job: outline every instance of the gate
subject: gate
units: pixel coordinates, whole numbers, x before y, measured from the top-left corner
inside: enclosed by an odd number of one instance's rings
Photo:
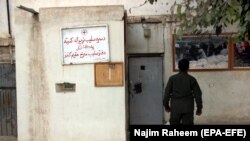
[[[15,65],[9,64],[0,64],[0,136],[17,136],[17,115],[16,96],[16,88],[15,69]]]

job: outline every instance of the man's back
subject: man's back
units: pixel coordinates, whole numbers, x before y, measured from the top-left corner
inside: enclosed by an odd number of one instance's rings
[[[195,100],[197,105],[197,109],[196,113],[197,115],[201,115],[202,111],[202,93],[196,79],[187,73],[189,66],[189,62],[187,59],[183,59],[179,61],[178,66],[180,70],[180,72],[179,73],[174,75],[169,78],[165,91],[165,94],[163,102],[165,109],[167,112],[171,112],[170,117],[170,124],[187,124],[192,125],[193,123],[194,99]],[[170,107],[169,105],[169,100],[171,105]]]
[[[174,111],[178,113],[185,113],[192,112],[194,109],[194,89],[196,89],[198,88],[194,88],[199,86],[196,85],[198,85],[196,79],[190,75],[185,72],[181,72],[177,74],[170,77],[169,81],[170,85],[167,86],[166,91],[168,91],[168,89],[172,89],[170,93],[171,93],[170,98],[171,96],[171,107],[172,111]],[[195,93],[199,93],[201,92],[197,92]],[[199,87],[198,89],[199,90]]]
[[[196,80],[195,78],[185,72],[181,72],[179,73],[174,75],[170,77],[170,80],[173,86],[172,94],[172,98],[179,98],[186,97],[192,95],[192,87],[193,87]]]

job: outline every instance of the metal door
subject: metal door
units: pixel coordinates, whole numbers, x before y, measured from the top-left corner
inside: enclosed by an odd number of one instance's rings
[[[163,61],[162,57],[129,57],[129,94],[129,120],[131,125],[142,124],[163,124]]]
[[[16,87],[15,66],[10,64],[0,64],[0,136],[17,136],[17,116],[16,97]]]

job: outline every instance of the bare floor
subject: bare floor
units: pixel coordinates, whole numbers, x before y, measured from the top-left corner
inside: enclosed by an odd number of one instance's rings
[[[0,136],[0,141],[17,141],[17,137],[5,136]]]

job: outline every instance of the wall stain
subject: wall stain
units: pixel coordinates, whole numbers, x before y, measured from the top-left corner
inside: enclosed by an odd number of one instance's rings
[[[28,85],[30,97],[29,98],[29,105],[30,109],[29,114],[29,128],[30,136],[29,141],[48,141],[49,139],[49,111],[50,113],[49,106],[49,97],[48,84],[45,66],[45,57],[44,46],[42,40],[41,25],[39,21],[39,15],[33,15],[34,22],[32,26],[32,30],[30,39],[29,52],[29,56],[28,56],[30,61],[29,64],[29,87]]]

